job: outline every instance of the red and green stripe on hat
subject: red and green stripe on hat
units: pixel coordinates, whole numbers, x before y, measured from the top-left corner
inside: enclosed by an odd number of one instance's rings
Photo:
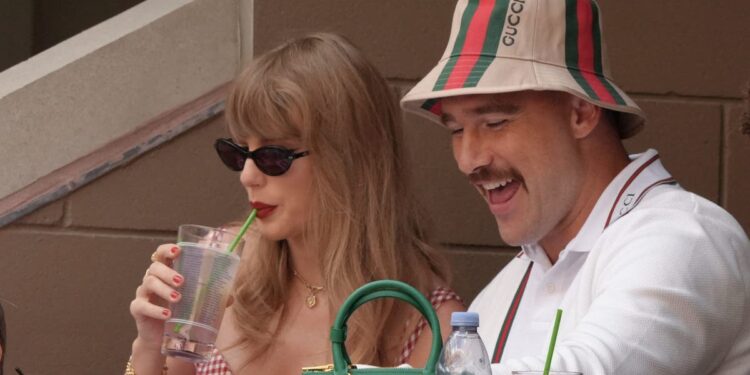
[[[598,5],[588,0],[566,0],[566,24],[565,45],[566,65],[568,70],[584,91],[593,99],[612,104],[626,105],[625,101],[609,81],[604,77],[601,30],[600,26]]]
[[[423,110],[438,118],[441,114],[440,97],[473,93],[509,92],[530,89],[562,90],[587,98],[601,106],[635,115],[630,121],[639,127],[643,121],[641,111],[631,99],[606,78],[605,50],[603,46],[599,7],[592,0],[459,0],[454,18],[450,41],[438,66],[403,99],[406,110]],[[527,69],[507,68],[503,64],[528,64]],[[410,108],[409,101],[419,101],[418,106]],[[546,72],[544,77],[537,73],[542,70]]]

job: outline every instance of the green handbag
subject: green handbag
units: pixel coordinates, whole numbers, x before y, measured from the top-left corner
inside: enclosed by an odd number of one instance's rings
[[[367,284],[354,291],[345,301],[339,310],[331,329],[330,337],[332,345],[333,359],[333,365],[317,367],[307,367],[302,369],[302,374],[310,375],[327,374],[339,375],[372,374],[413,374],[434,375],[437,363],[442,347],[442,337],[440,331],[440,324],[434,309],[425,296],[413,287],[403,282],[392,280],[379,280]],[[396,298],[404,301],[412,305],[425,317],[431,328],[433,333],[432,347],[425,368],[375,368],[359,369],[352,365],[344,344],[347,330],[346,322],[354,311],[360,306],[370,301],[381,298]]]

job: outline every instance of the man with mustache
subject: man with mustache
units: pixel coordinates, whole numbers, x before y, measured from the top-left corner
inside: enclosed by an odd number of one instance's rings
[[[439,123],[450,131],[454,156],[458,166],[485,199],[505,243],[521,246],[522,250],[477,297],[469,309],[482,315],[479,331],[490,354],[494,374],[510,374],[510,370],[542,370],[556,309],[564,311],[551,368],[587,374],[750,374],[750,245],[742,228],[726,211],[704,198],[683,190],[660,163],[658,152],[652,149],[629,157],[621,140],[637,133],[646,122],[638,105],[611,81],[608,75],[598,5],[590,0],[458,0],[448,45],[439,63],[402,99],[403,108]]]

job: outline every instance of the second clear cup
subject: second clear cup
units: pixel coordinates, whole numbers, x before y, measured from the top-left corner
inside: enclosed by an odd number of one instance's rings
[[[184,282],[178,289],[182,297],[178,302],[170,304],[171,318],[166,321],[162,349],[163,354],[184,359],[193,362],[207,361],[213,352],[218,331],[240,262],[240,258],[245,244],[244,240],[240,240],[232,252],[228,251],[237,234],[228,230],[197,225],[182,225],[179,227],[177,244],[180,248],[180,253],[173,265],[174,269],[184,277]]]

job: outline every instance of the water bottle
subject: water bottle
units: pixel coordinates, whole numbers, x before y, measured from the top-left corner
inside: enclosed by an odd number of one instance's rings
[[[477,328],[479,325],[479,315],[474,312],[453,312],[451,318],[452,331],[448,339],[445,344],[438,363],[436,375],[491,375],[491,371],[489,359],[487,352],[481,339],[477,332]]]

